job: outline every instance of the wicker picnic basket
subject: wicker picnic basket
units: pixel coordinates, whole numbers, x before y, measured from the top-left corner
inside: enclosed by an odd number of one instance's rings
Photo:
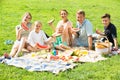
[[[95,51],[101,54],[107,54],[111,53],[112,45],[111,41],[110,43],[107,37],[105,36],[101,36],[107,39],[106,40],[105,42],[96,42],[95,45]]]

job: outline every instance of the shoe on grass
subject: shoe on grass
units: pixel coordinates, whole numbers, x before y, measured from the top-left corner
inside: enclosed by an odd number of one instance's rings
[[[8,53],[4,53],[4,58],[7,59],[11,59],[11,58]]]

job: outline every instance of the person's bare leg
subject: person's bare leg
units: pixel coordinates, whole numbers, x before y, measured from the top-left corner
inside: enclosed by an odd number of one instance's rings
[[[18,45],[16,46],[17,45],[13,45],[12,49],[9,55],[12,57],[14,57],[14,56],[16,53],[19,47]]]
[[[64,51],[66,50],[60,46],[56,46],[56,50],[57,49]]]
[[[18,57],[19,54],[22,50],[25,45],[25,38],[21,38],[21,40],[18,50],[15,55],[14,57]]]
[[[28,51],[33,52],[37,50],[32,47],[33,46],[28,45],[27,48]]]
[[[65,49],[71,49],[71,48],[62,44],[60,44],[60,48],[61,47]]]

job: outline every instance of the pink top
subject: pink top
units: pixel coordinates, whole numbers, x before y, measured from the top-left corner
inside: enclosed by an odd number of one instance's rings
[[[61,26],[62,27],[63,26],[62,41],[67,43],[69,46],[71,42],[70,39],[71,38],[73,37],[69,35],[73,35],[69,32],[71,32],[72,26],[72,22],[68,20],[67,22],[63,22],[63,20],[60,20],[57,25],[56,30],[57,33]]]

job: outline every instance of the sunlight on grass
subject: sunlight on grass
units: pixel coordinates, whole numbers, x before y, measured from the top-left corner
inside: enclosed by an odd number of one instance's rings
[[[33,16],[32,21],[33,22],[36,20],[42,21],[43,27],[42,29],[50,35],[54,32],[52,30],[49,26],[47,22],[54,17],[55,19],[54,25],[57,25],[57,22],[61,19],[59,15],[59,11],[62,9],[67,9],[69,13],[69,18],[73,23],[74,27],[73,25],[74,28],[76,24],[76,11],[80,9],[81,9],[85,10],[86,14],[86,16],[93,24],[94,28],[93,28],[95,33],[95,29],[98,28],[101,30],[103,30],[103,26],[101,22],[101,15],[103,15],[105,13],[110,13],[111,15],[111,21],[116,25],[118,34],[118,42],[120,42],[120,35],[119,37],[120,29],[119,31],[120,23],[120,9],[119,4],[120,6],[120,1],[118,0],[90,0],[92,1],[88,0],[0,0],[0,35],[0,43],[1,41],[0,48],[0,55],[3,55],[4,52],[10,52],[12,45],[6,45],[5,46],[4,41],[9,39],[12,40],[16,40],[15,33],[15,26],[19,24],[20,24],[21,18],[22,16],[26,11],[31,12],[32,16]],[[71,70],[71,69],[64,72],[60,72],[60,74],[59,75],[55,75],[49,72],[31,72],[21,69],[3,64],[0,64],[0,80],[32,80],[30,79],[35,80],[120,80],[120,56],[114,56],[105,61],[101,61],[96,63],[86,63],[80,64],[82,63],[76,63],[79,64],[76,68]]]

